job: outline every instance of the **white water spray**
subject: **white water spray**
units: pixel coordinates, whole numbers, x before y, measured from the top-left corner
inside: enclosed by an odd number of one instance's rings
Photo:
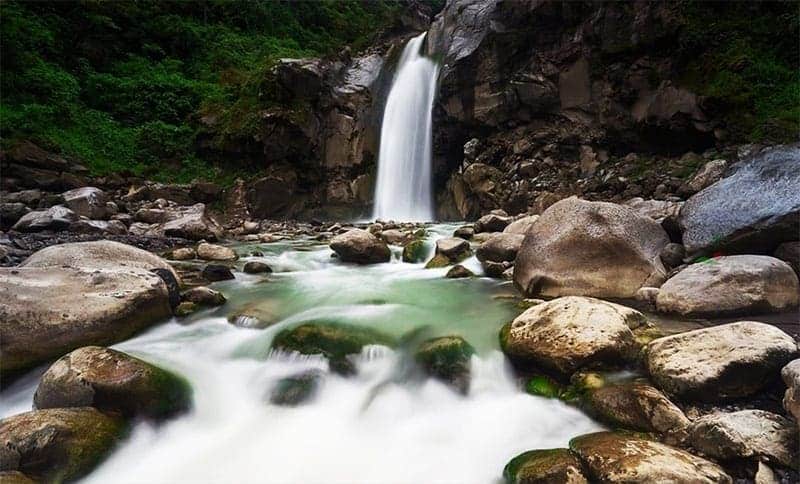
[[[408,42],[399,61],[396,74],[386,104],[382,123],[374,214],[375,218],[409,221],[430,221],[434,217],[431,181],[432,111],[439,68],[436,62],[420,54],[426,33],[422,33]]]

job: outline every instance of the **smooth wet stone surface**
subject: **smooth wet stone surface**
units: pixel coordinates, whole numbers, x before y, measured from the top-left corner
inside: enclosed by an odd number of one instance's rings
[[[588,484],[588,480],[584,473],[583,466],[579,458],[567,449],[539,449],[525,452],[513,458],[506,466],[503,471],[504,480],[506,484]]]

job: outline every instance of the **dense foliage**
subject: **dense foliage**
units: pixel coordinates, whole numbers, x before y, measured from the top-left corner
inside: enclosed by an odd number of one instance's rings
[[[185,2],[84,0],[76,2],[26,2],[4,1],[0,4],[2,59],[2,99],[0,103],[0,125],[4,144],[25,137],[84,162],[95,174],[126,170],[157,179],[184,180],[195,177],[219,178],[212,162],[197,156],[197,119],[205,114],[216,117],[220,135],[245,136],[260,108],[270,101],[264,82],[276,58],[323,55],[347,45],[364,46],[375,32],[397,15],[399,5],[381,1],[349,0],[323,0],[304,2],[262,0]],[[229,167],[224,174],[230,177],[234,173]]]

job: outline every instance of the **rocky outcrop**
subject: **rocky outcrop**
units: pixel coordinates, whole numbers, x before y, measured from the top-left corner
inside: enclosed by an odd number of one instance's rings
[[[464,394],[468,393],[470,384],[470,374],[471,358],[475,351],[473,347],[460,336],[444,336],[435,338],[422,342],[414,353],[414,359],[425,373],[450,385],[458,391]]]
[[[638,349],[632,330],[644,323],[644,316],[635,310],[619,305],[596,299],[572,296],[560,298],[531,307],[502,329],[500,337],[502,349],[511,360],[519,365],[534,364],[567,376],[582,367],[599,364],[614,366],[630,360]]]
[[[104,411],[117,412],[127,417],[138,416],[159,419],[187,410],[191,404],[191,388],[184,379],[168,371],[121,352],[97,346],[89,346],[75,350],[56,361],[42,376],[34,396],[34,407],[40,409],[74,407],[94,407]]]
[[[553,205],[544,212],[528,232],[519,250],[514,269],[514,283],[526,297],[546,296],[581,295],[603,297],[633,297],[638,289],[645,286],[659,285],[667,275],[659,257],[661,249],[670,242],[663,229],[655,222],[619,205],[569,198]]]
[[[0,471],[20,471],[28,476],[44,482],[72,481],[86,474],[110,452],[126,430],[126,425],[121,419],[106,415],[93,408],[62,408],[30,411],[0,420],[0,444],[3,450],[0,456]]]
[[[671,482],[701,483],[705,484],[720,483],[730,484],[732,480],[718,465],[684,451],[656,442],[628,435],[611,432],[600,432],[576,437],[570,443],[570,449],[577,454],[587,467],[593,482],[630,483]]]
[[[798,348],[794,339],[776,327],[764,323],[745,321],[702,329],[656,339],[647,345],[645,364],[655,384],[667,393],[680,399],[712,402],[751,395],[757,392],[777,379],[781,368],[798,354]]]
[[[785,467],[798,467],[798,443],[796,426],[789,420],[779,415],[761,410],[744,410],[730,413],[719,412],[704,416],[693,422],[689,430],[688,442],[691,446],[704,454],[716,459],[725,460],[746,459],[762,459],[773,464]]]
[[[683,269],[661,286],[656,299],[656,305],[659,311],[670,312],[691,316],[736,314],[753,314],[761,312],[781,312],[797,306],[800,298],[800,286],[797,276],[788,264],[773,257],[752,255],[718,257],[690,265]]]
[[[797,228],[800,223],[800,193],[796,188],[800,183],[800,147],[795,144],[768,149],[745,160],[735,167],[732,174],[698,193],[689,199],[682,209],[679,222],[683,232],[683,242],[689,254],[708,253],[721,250],[732,252],[771,253],[781,242],[797,240]]]
[[[343,262],[350,262],[360,264],[371,264],[384,262],[388,262],[391,257],[391,253],[386,243],[376,237],[372,234],[364,230],[358,229],[352,229],[333,238],[330,243],[330,247]]]
[[[577,484],[588,484],[588,480],[585,474],[583,465],[578,457],[566,449],[543,449],[528,451],[516,456],[508,462],[503,471],[503,476],[506,484],[546,484],[550,483]]]

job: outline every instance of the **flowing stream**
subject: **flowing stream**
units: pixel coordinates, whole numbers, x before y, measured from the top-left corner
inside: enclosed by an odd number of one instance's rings
[[[378,170],[373,218],[409,221],[429,221],[434,219],[431,180],[432,110],[435,95],[439,64],[421,54],[425,36],[425,32],[409,41],[403,50],[386,103],[381,129]]]
[[[83,481],[90,483],[481,483],[498,483],[503,466],[512,456],[529,449],[565,446],[571,437],[601,428],[593,420],[561,402],[529,395],[520,390],[497,344],[498,329],[516,314],[509,284],[487,278],[445,279],[446,269],[424,269],[424,265],[400,262],[400,247],[394,247],[392,262],[363,267],[337,263],[328,247],[310,239],[236,247],[243,259],[268,262],[276,272],[264,277],[236,272],[236,280],[213,285],[228,297],[228,303],[181,320],[171,320],[114,347],[183,374],[194,388],[194,410],[158,427],[139,421],[129,436],[106,461]],[[357,360],[358,375],[346,378],[327,373],[315,399],[296,407],[275,406],[267,397],[277,380],[311,368],[328,369],[323,358],[271,353],[268,348],[276,332],[302,322],[322,319],[373,327],[398,337],[415,328],[428,327],[428,336],[460,334],[478,350],[472,361],[472,385],[466,397],[437,381],[398,371],[409,355],[383,347],[367,347]],[[40,369],[12,384],[2,395],[2,416],[29,410]],[[276,322],[265,329],[241,328],[228,322],[228,316],[243,312]],[[435,239],[453,231],[454,225],[430,226],[426,244],[431,252]],[[463,264],[480,274],[480,265],[473,257]],[[263,252],[262,257],[247,257],[254,249]]]

